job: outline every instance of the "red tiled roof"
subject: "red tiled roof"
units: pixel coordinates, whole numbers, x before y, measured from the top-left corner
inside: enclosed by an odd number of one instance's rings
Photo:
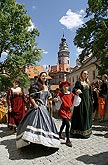
[[[56,72],[57,70],[57,65],[55,66],[51,66],[51,71]]]
[[[30,66],[27,68],[27,72],[26,72],[29,78],[34,78],[34,76],[38,76],[40,73],[45,71],[43,67],[44,66]],[[49,76],[48,74],[48,79],[53,79]]]
[[[60,65],[52,66],[51,67],[51,71],[49,72],[62,72],[69,71],[70,68],[74,68],[73,67],[68,65],[69,64],[58,64]]]
[[[38,76],[40,73],[45,71],[43,67],[44,66],[30,66],[27,68],[27,72],[26,72],[29,78],[34,78],[34,76]]]

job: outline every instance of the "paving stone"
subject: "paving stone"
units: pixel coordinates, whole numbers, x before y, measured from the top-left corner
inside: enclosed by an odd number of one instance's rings
[[[32,146],[28,146],[20,150],[17,149],[16,146],[15,140],[16,136],[13,132],[8,129],[6,124],[0,124],[0,165],[89,165],[108,165],[108,121],[107,121],[103,123],[94,123],[93,126],[93,133],[89,139],[79,139],[71,138],[72,143],[73,147],[71,148],[66,146],[64,140],[61,140],[60,148],[56,151],[48,150],[44,147],[36,146],[37,145]],[[61,120],[53,118],[58,130],[61,124]]]

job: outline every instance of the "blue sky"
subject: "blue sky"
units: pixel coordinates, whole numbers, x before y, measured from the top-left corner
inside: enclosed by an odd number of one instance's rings
[[[57,58],[59,49],[59,45],[63,34],[63,30],[69,48],[70,54],[70,65],[75,66],[76,62],[76,59],[80,50],[76,48],[76,47],[73,42],[73,40],[75,36],[76,29],[78,29],[86,20],[85,18],[84,20],[85,12],[86,8],[88,7],[87,4],[88,0],[17,0],[18,3],[22,3],[25,4],[25,10],[26,8],[28,14],[31,18],[31,23],[32,27],[37,27],[40,33],[40,35],[36,40],[38,43],[38,48],[43,48],[42,59],[38,64],[41,65],[56,65],[57,63]]]

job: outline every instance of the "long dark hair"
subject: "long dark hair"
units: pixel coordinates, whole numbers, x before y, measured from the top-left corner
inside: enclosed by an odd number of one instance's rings
[[[47,72],[44,71],[40,73],[38,78],[37,83],[39,87],[41,90],[45,88],[43,88],[43,83],[40,77],[43,76],[41,75],[45,73],[47,76]],[[47,81],[46,80],[45,85],[47,85]]]
[[[85,71],[88,72],[86,70],[82,70],[80,74],[80,80],[82,80],[82,75]],[[85,81],[86,81],[86,83],[90,84],[90,82],[88,78],[88,76]]]

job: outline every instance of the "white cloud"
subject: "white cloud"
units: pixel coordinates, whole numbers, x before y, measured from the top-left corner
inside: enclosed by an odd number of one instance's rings
[[[79,13],[83,15],[84,13],[85,15],[85,12],[82,8]]]
[[[28,27],[28,31],[32,31],[35,27],[34,23],[30,20],[30,25],[32,25]]]
[[[44,54],[48,54],[48,51],[42,50],[43,55]]]
[[[84,10],[80,10],[80,12],[78,13],[72,12],[70,8],[66,13],[66,15],[62,17],[61,18],[59,21],[62,25],[66,26],[67,29],[71,29],[70,30],[83,24],[85,22],[83,20]]]
[[[76,50],[77,54],[75,55],[78,57],[80,53],[81,53],[83,49],[82,49],[78,47]]]

